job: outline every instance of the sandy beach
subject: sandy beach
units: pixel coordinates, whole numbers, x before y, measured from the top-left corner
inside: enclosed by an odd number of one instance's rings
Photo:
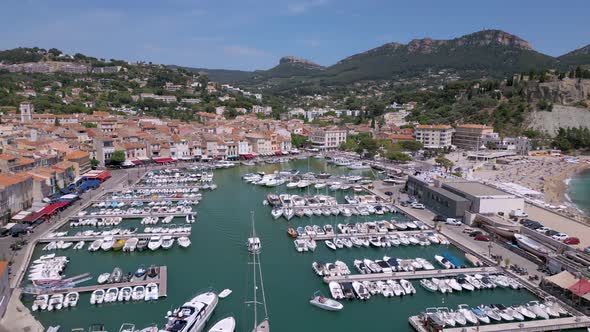
[[[578,163],[574,163],[568,162],[561,158],[553,157],[524,157],[526,158],[509,165],[504,165],[496,164],[494,169],[484,169],[476,170],[473,175],[487,182],[498,183],[514,183],[536,191],[542,194],[542,199],[547,203],[555,206],[566,205],[565,213],[578,219],[587,219],[589,216],[583,216],[572,204],[568,202],[566,195],[567,189],[567,179],[569,179],[579,172],[590,167],[588,163],[589,158],[580,158]]]

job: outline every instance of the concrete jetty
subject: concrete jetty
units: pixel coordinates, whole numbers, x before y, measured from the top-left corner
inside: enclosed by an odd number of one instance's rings
[[[502,271],[495,267],[476,267],[474,268],[468,268],[429,270],[425,270],[406,272],[379,273],[365,274],[359,274],[340,276],[328,276],[323,278],[324,283],[337,282],[372,281],[386,280],[409,279],[441,278],[455,276],[462,274],[486,274],[501,273]]]
[[[590,318],[586,316],[572,316],[574,317],[555,318],[544,320],[534,320],[518,322],[505,323],[451,328],[444,328],[442,332],[505,332],[520,332],[557,331],[580,328],[585,328],[590,327]],[[420,317],[416,316],[412,316],[408,319],[410,324],[417,332],[428,332],[427,328],[423,326]]]
[[[313,238],[315,240],[331,240],[337,238],[349,238],[353,237],[360,238],[377,237],[381,237],[389,235],[397,235],[401,234],[412,235],[421,234],[430,232],[434,232],[431,230],[416,230],[412,231],[392,231],[385,233],[376,232],[366,233],[351,233],[341,234],[343,233],[328,235],[327,234],[321,235],[317,235],[313,236],[305,235],[298,236],[298,239],[309,239]]]
[[[120,239],[139,238],[149,238],[153,236],[170,236],[176,238],[186,236],[186,237],[190,236],[191,232],[184,232],[164,233],[160,232],[158,233],[137,233],[121,235],[110,235],[116,240]],[[101,235],[97,236],[71,236],[49,237],[45,237],[38,240],[39,243],[45,243],[55,241],[75,242],[80,241],[92,241],[100,239],[104,239],[107,235]]]
[[[151,216],[152,217],[164,217],[169,216],[182,217],[186,217],[186,215],[197,215],[197,212],[187,212],[179,213],[175,212],[171,213],[155,213],[149,212],[151,213],[137,214],[89,214],[82,216],[72,216],[67,219],[71,220],[75,220],[97,218],[105,218],[120,217],[124,219],[130,219],[134,218],[137,219]]]

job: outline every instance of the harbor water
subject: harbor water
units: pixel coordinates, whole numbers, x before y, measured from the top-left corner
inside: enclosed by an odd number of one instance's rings
[[[288,224],[283,218],[272,220],[270,208],[261,204],[269,192],[287,192],[286,187],[266,188],[245,183],[241,178],[243,174],[256,171],[271,172],[275,170],[296,168],[302,171],[325,171],[333,173],[348,174],[348,169],[328,166],[323,160],[311,159],[259,166],[241,166],[215,171],[214,181],[218,186],[217,190],[203,192],[203,199],[195,209],[198,213],[197,221],[192,225],[191,246],[185,249],[175,245],[169,250],[134,252],[95,252],[67,250],[56,252],[70,257],[70,262],[64,273],[70,276],[88,272],[95,278],[84,284],[94,284],[99,273],[112,271],[114,267],[120,267],[126,272],[133,272],[139,266],[164,265],[168,267],[167,297],[154,302],[113,303],[95,306],[89,304],[90,293],[81,294],[78,307],[54,312],[37,312],[33,314],[46,326],[61,325],[63,331],[69,331],[73,328],[85,328],[94,323],[103,323],[108,331],[118,331],[121,323],[133,323],[142,328],[152,323],[163,324],[166,312],[181,305],[196,294],[210,288],[219,292],[227,287],[234,291],[228,298],[220,300],[209,325],[231,314],[237,319],[237,331],[251,331],[253,324],[253,307],[245,302],[252,300],[253,288],[251,258],[246,249],[245,242],[251,231],[250,211],[254,211],[257,232],[262,242],[261,259],[270,323],[273,330],[284,332],[317,331],[356,331],[370,329],[376,331],[413,331],[408,322],[408,316],[415,315],[428,307],[455,306],[464,303],[475,306],[484,303],[521,304],[534,299],[533,295],[524,290],[517,291],[505,289],[486,290],[449,294],[429,293],[413,280],[417,295],[386,299],[378,294],[367,301],[345,301],[343,310],[339,312],[323,311],[307,303],[317,289],[329,296],[328,288],[310,267],[313,261],[331,262],[342,260],[354,271],[353,260],[362,258],[381,259],[384,255],[401,258],[423,257],[434,263],[434,254],[448,252],[463,261],[464,255],[452,246],[414,246],[382,249],[368,248],[355,248],[332,251],[321,242],[313,253],[297,253],[286,231],[288,225],[325,224],[384,219],[404,219],[401,215],[387,214],[383,216],[359,217],[331,217],[293,218]],[[138,221],[124,221],[117,227],[140,226]],[[33,260],[45,253],[37,247]],[[263,316],[263,308],[259,306],[259,317]],[[336,193],[341,201],[344,193]],[[184,225],[180,217],[176,223]],[[312,188],[310,194],[318,191]]]
[[[586,169],[575,176],[569,181],[568,192],[568,197],[576,206],[580,210],[587,216],[590,216],[590,169]]]

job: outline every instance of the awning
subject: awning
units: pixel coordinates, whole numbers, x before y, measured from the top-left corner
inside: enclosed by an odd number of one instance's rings
[[[68,200],[74,200],[78,198],[78,195],[72,194],[66,194],[68,195],[64,195],[59,199]]]
[[[579,296],[583,296],[585,294],[590,293],[590,283],[587,278],[583,278],[578,280],[575,284],[571,285],[568,289],[575,294]]]
[[[276,151],[275,154],[276,155],[282,155],[284,154],[280,151]]]
[[[567,271],[563,271],[555,275],[546,278],[544,279],[562,288],[567,289],[571,286],[575,284],[577,280],[574,275]]]
[[[55,202],[57,203],[53,203],[47,206],[40,211],[39,212],[42,216],[47,215],[49,215],[55,213],[58,209],[63,207],[69,204],[71,202]]]
[[[154,158],[153,161],[157,163],[169,163],[174,162],[174,159],[170,158]]]
[[[131,162],[135,165],[142,165],[143,163],[143,161],[141,160],[132,160]]]
[[[250,159],[255,158],[255,155],[253,154],[240,154],[240,156],[246,159]]]

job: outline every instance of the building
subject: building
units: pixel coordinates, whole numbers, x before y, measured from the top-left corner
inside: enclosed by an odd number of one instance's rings
[[[484,147],[483,140],[485,136],[494,134],[493,128],[485,125],[473,124],[461,124],[456,127],[454,133],[453,132],[452,144],[459,148],[467,150],[476,150]]]
[[[32,115],[34,111],[34,106],[32,103],[26,102],[21,102],[19,106],[20,113],[21,117],[21,122],[27,122],[32,120]]]
[[[9,272],[8,261],[0,261],[0,318],[3,317],[9,302],[9,299],[11,295],[11,290],[8,276]]]
[[[33,180],[32,176],[20,173],[18,174],[0,174],[0,224],[4,224],[9,221],[11,216],[22,210],[30,208],[33,202]]]
[[[408,177],[407,186],[407,193],[414,196],[421,202],[429,208],[438,213],[447,217],[460,218],[468,219],[467,216],[471,214],[494,215],[500,213],[507,215],[513,210],[520,209],[524,209],[524,199],[517,196],[478,182],[465,180],[456,178],[444,179],[431,178],[427,173]]]
[[[310,136],[310,141],[314,147],[322,150],[326,150],[335,149],[347,140],[347,133],[346,129],[342,129],[334,126],[335,127],[325,127],[315,128]]]
[[[72,162],[77,165],[76,170],[76,176],[78,176],[85,173],[91,169],[90,154],[87,152],[79,150],[75,150],[65,155],[64,159]]]
[[[424,148],[429,149],[438,149],[449,148],[452,146],[452,142],[453,128],[448,125],[418,125],[415,129],[416,140],[423,144]]]
[[[531,148],[531,144],[529,138],[525,137],[510,137],[502,138],[496,133],[484,136],[482,140],[483,144],[487,149],[505,151],[510,151],[514,152],[519,155],[527,155]]]

